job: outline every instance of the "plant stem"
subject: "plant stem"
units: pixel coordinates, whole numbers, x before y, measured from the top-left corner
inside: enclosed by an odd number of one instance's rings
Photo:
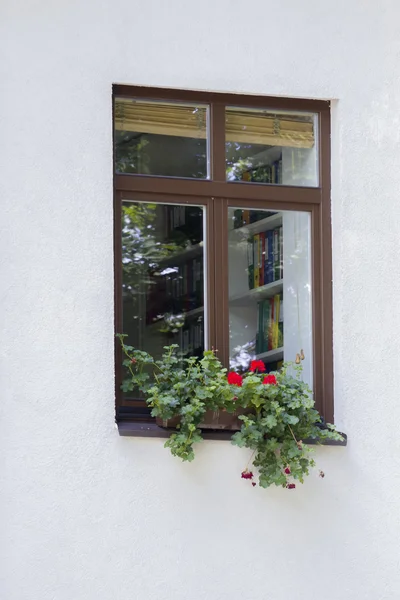
[[[298,442],[296,438],[290,425],[289,423],[288,426],[290,430],[291,434],[293,438],[296,443],[297,445],[298,443]]]
[[[252,460],[256,451],[256,448],[252,453],[248,462],[246,466],[246,469],[245,469],[247,472],[250,463]]]

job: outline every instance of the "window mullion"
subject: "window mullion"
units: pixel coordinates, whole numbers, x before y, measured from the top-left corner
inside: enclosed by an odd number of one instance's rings
[[[228,287],[229,283],[228,276],[228,247],[227,206],[228,204],[226,199],[214,199],[214,220],[213,225],[214,237],[215,265],[214,310],[215,332],[215,347],[218,351],[218,357],[224,366],[229,367],[229,310]]]
[[[210,349],[216,347],[216,333],[215,324],[216,320],[215,309],[215,272],[216,268],[215,231],[214,199],[211,200],[206,209],[206,262],[205,260],[206,276],[205,280],[207,292],[204,298],[206,308],[207,322],[207,336],[205,342],[205,348]]]
[[[211,179],[215,182],[226,182],[225,149],[225,105],[218,103],[212,103],[210,107],[210,120],[211,126],[210,130],[211,150]]]

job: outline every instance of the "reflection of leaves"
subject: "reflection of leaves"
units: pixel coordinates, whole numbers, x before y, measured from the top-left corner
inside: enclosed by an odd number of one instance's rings
[[[116,139],[115,143],[116,153],[116,171],[119,173],[137,173],[148,174],[149,172],[147,165],[148,161],[148,157],[144,149],[149,142],[136,134],[130,132],[122,131],[120,132],[115,132]]]
[[[134,295],[143,290],[143,284],[148,285],[152,283],[149,272],[157,269],[161,260],[170,254],[176,252],[178,247],[175,243],[162,242],[156,234],[157,210],[161,205],[146,203],[129,203],[122,205],[122,258],[123,280],[123,293]]]

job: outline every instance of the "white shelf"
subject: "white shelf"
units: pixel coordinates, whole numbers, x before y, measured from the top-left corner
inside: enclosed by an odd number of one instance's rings
[[[204,246],[202,241],[201,243],[183,248],[181,252],[176,253],[166,257],[159,261],[159,267],[165,267],[172,264],[180,264],[194,257],[202,255]]]
[[[278,361],[282,359],[283,359],[284,353],[284,349],[285,348],[282,347],[261,353],[256,355],[256,358],[265,361]]]
[[[246,235],[251,234],[255,234],[266,231],[271,230],[282,225],[282,213],[277,213],[266,218],[243,226],[235,229],[231,230],[231,233],[238,232],[245,233]]]
[[[244,293],[233,297],[229,299],[230,306],[250,306],[264,299],[272,297],[277,294],[283,291],[283,279],[267,284],[261,287],[255,288]]]
[[[182,317],[182,320],[198,315],[202,314],[204,311],[204,306],[203,306],[191,310],[187,312],[182,311],[174,315],[174,316],[179,317],[177,316]],[[157,325],[163,324],[164,322],[163,318],[161,318],[156,320],[151,323],[146,325],[147,328],[152,328],[156,326]]]
[[[181,313],[185,316],[185,318],[191,317],[204,312],[204,307],[202,306],[187,312],[185,312]]]

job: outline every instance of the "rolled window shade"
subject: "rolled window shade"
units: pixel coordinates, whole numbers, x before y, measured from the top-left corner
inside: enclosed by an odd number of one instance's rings
[[[135,101],[128,99],[117,98],[115,104],[115,130],[122,131],[205,139],[207,135],[207,108],[203,106],[192,106],[168,103],[162,103]],[[271,112],[240,110],[239,109],[226,109],[226,141],[275,146],[282,146],[304,148],[314,148],[315,141],[313,117],[308,115],[303,116],[286,113],[275,114]]]
[[[115,106],[115,116],[114,121],[116,130],[121,131],[185,137],[205,139],[207,136],[207,107],[203,106],[201,107],[167,103],[140,102],[127,99],[116,99]]]

